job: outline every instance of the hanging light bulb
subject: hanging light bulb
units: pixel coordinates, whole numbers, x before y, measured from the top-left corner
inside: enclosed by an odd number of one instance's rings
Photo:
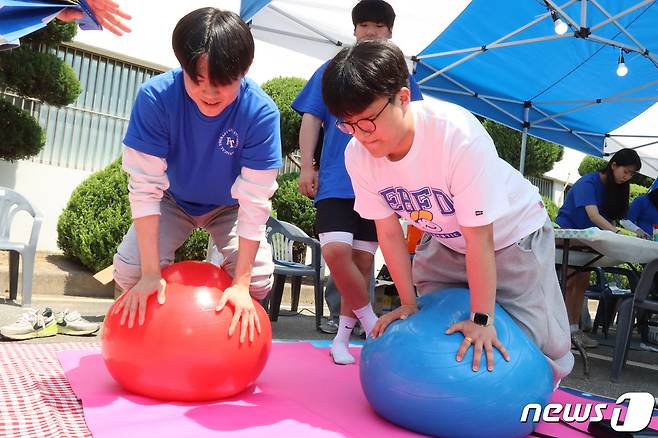
[[[569,28],[567,24],[559,18],[556,12],[555,11],[551,11],[551,17],[554,23],[554,30],[556,34],[561,35],[565,34],[568,30]]]
[[[629,70],[625,63],[624,59],[623,52],[624,51],[620,50],[620,55],[618,59],[618,65],[616,70],[616,74],[620,77],[623,77],[627,75]]]

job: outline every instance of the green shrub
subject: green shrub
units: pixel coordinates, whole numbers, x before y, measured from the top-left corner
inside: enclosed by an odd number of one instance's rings
[[[18,108],[2,99],[0,99],[0,159],[11,161],[28,158],[37,154],[41,151],[45,144],[45,134],[35,118],[28,113]]]
[[[59,248],[68,256],[78,260],[92,271],[97,271],[109,266],[118,246],[131,223],[131,213],[128,199],[127,180],[127,174],[121,169],[120,160],[117,160],[106,168],[92,175],[78,186],[73,193],[67,206],[59,218],[57,227]]]
[[[79,185],[73,193],[67,206],[59,218],[57,226],[59,248],[68,256],[77,260],[92,271],[98,271],[110,265],[117,248],[131,224],[131,212],[128,198],[127,175],[121,168],[120,160],[116,160],[106,168],[93,174]],[[205,260],[208,238],[208,234],[202,230],[195,230],[176,253],[176,260]]]
[[[640,186],[642,186],[648,189],[652,184],[654,181],[654,179],[650,177],[643,175],[639,173],[636,173],[630,180],[631,184],[636,184]]]
[[[80,93],[80,85],[71,66],[56,56],[56,49],[48,48],[65,41],[71,41],[75,35],[77,27],[76,23],[63,23],[54,19],[45,27],[21,39],[21,47],[12,50],[0,51],[0,91],[10,91],[26,98],[31,98],[56,106],[62,106],[74,102]],[[45,134],[28,112],[9,108],[8,102],[0,101],[0,159],[12,160],[28,158],[38,154],[45,143]]]
[[[524,176],[540,176],[549,171],[553,168],[554,163],[562,159],[564,151],[562,147],[554,143],[548,142],[533,136],[527,137],[524,171]],[[484,119],[483,125],[493,140],[499,156],[515,168],[519,168],[522,137],[522,133],[506,126],[493,121]]]
[[[175,257],[175,261],[192,260],[205,260],[206,256],[209,237],[208,232],[203,229],[197,228],[190,235],[184,243],[176,252]]]
[[[58,20],[52,20],[43,28],[21,38],[21,45],[32,44],[44,44],[48,46],[54,46],[64,42],[72,41],[76,34],[78,27],[76,23],[69,23]]]
[[[284,156],[288,155],[294,152],[299,148],[298,143],[298,139],[301,122],[301,117],[290,105],[303,88],[307,81],[303,79],[295,77],[277,77],[262,84],[262,88],[273,100],[279,109],[281,116],[281,132],[282,152]]]
[[[296,172],[280,175],[277,179],[279,187],[272,198],[272,202],[273,214],[279,219],[294,224],[300,228],[310,236],[314,236],[315,210],[312,200],[305,196],[300,194],[298,190],[298,180],[299,174]]]
[[[22,96],[31,97],[55,106],[63,106],[74,102],[80,93],[80,86],[72,67],[53,54],[49,53],[36,52],[28,47],[20,47],[20,48],[0,53],[0,84]]]
[[[552,222],[555,222],[556,217],[558,213],[558,208],[557,206],[552,200],[545,196],[541,196],[548,214]]]
[[[602,171],[607,165],[607,161],[601,158],[588,155],[584,157],[580,164],[578,168],[578,173],[583,176],[589,173]]]
[[[645,187],[640,185],[634,184],[630,184],[630,189],[629,204],[637,197],[641,195],[646,194],[649,190]]]

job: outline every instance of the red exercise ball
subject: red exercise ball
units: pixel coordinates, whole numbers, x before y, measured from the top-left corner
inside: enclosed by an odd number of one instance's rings
[[[167,282],[165,304],[158,304],[155,293],[148,298],[145,322],[140,327],[136,319],[132,328],[120,325],[121,313],[112,316],[113,309],[126,295],[121,296],[108,311],[105,318],[101,340],[103,358],[110,374],[124,388],[134,393],[161,400],[196,402],[221,399],[237,394],[253,384],[264,368],[271,348],[272,332],[268,316],[262,306],[254,300],[261,328],[261,333],[254,332],[254,342],[239,343],[239,324],[232,336],[228,337],[228,330],[233,314],[233,307],[228,303],[219,313],[215,309],[223,292],[231,283],[231,278],[220,268],[209,263],[188,261],[171,265],[162,270],[162,276]]]

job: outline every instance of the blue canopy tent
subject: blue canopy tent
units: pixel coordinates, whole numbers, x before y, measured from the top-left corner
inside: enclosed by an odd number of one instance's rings
[[[464,106],[473,112],[528,134],[594,155],[603,155],[605,141],[613,130],[638,116],[658,100],[658,8],[655,1],[619,0],[571,0],[561,5],[554,2],[518,1],[495,2],[475,0],[469,5],[458,18],[418,55],[415,76],[425,93]],[[562,35],[555,32],[555,15],[570,28]],[[629,73],[622,77],[615,72],[622,55]]]
[[[635,131],[621,135],[614,134],[628,122],[643,118],[658,100],[658,7],[655,0],[569,0],[558,5],[552,0],[521,1],[503,0],[493,2],[485,0],[438,2],[389,0],[398,15],[393,38],[414,62],[415,76],[425,94],[461,105],[473,112],[523,132],[522,161],[527,135],[533,135],[587,153],[598,156],[630,144],[637,149],[644,161],[643,172],[654,177],[658,175],[658,147],[649,153],[650,145],[658,142],[658,123],[633,124]],[[257,31],[317,40],[333,46],[333,54],[345,43],[351,44],[349,12],[355,1],[315,0],[302,4],[289,0],[242,0],[243,18],[252,19],[252,28]],[[286,17],[276,26],[264,25],[258,20],[271,13]],[[627,76],[619,77],[616,72],[621,55],[628,70]],[[566,29],[564,34],[556,34],[554,22],[558,18]],[[399,26],[412,21],[413,30],[400,32]],[[435,33],[422,42],[422,35],[428,28]],[[293,37],[276,44],[294,45]]]
[[[249,21],[261,10],[270,3],[270,0],[248,0],[241,2],[240,10],[240,14],[241,18],[245,21]]]

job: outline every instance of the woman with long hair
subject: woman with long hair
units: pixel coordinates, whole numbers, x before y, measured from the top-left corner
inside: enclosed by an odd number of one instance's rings
[[[602,171],[589,173],[581,177],[569,191],[556,219],[556,223],[562,228],[579,229],[594,227],[613,232],[619,232],[614,223],[626,218],[629,206],[630,180],[641,167],[641,161],[636,151],[631,149],[622,149],[615,153]],[[575,272],[567,281],[565,298],[571,331],[572,341],[581,345],[586,348],[593,348],[599,345],[597,341],[586,336],[579,328],[579,321],[584,300],[584,294],[589,282],[589,272]]]

